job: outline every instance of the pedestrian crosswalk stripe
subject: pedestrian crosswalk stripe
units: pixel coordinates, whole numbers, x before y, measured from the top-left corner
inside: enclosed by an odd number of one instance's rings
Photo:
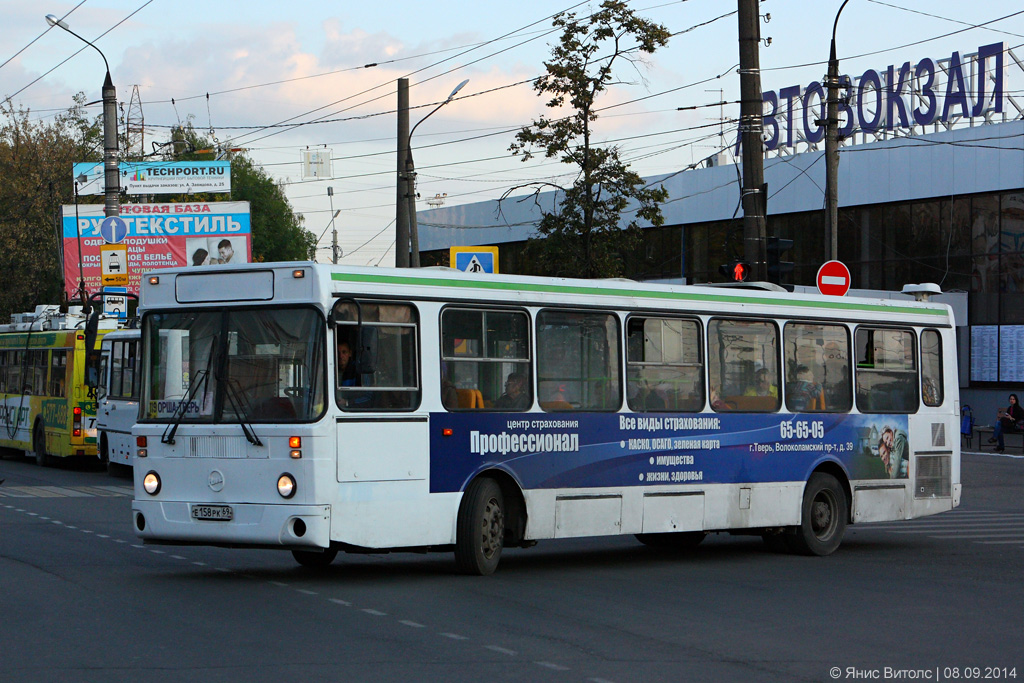
[[[0,486],[0,498],[44,498],[99,497],[133,497],[134,492],[132,486],[71,486],[67,487],[53,486]]]

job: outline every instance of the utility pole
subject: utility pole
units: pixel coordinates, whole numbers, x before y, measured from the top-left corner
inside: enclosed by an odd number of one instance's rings
[[[406,168],[409,152],[409,98],[408,87],[409,83],[407,78],[399,78],[398,82],[397,129],[397,179],[396,202],[396,231],[395,264],[396,268],[406,268],[410,266],[409,230],[408,187]]]
[[[337,231],[335,225],[335,219],[337,215],[333,208],[333,186],[327,186],[327,192],[330,202],[332,216],[331,220],[332,236],[332,263],[337,266],[339,257],[338,248]]]
[[[838,194],[837,179],[839,163],[838,138],[839,120],[838,110],[839,90],[839,70],[835,36],[840,14],[849,0],[844,0],[835,18],[831,41],[827,75],[827,90],[828,94],[826,107],[825,134],[826,186],[825,190],[826,246],[826,260],[838,260]]]
[[[767,279],[766,253],[766,202],[763,163],[763,110],[759,63],[760,23],[758,0],[737,0],[738,6],[741,105],[739,126],[742,149],[742,180],[741,197],[743,212],[744,259],[750,264],[752,271],[752,280],[763,281]]]

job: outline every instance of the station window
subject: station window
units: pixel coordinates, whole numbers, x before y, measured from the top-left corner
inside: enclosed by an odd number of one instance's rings
[[[531,367],[529,348],[529,319],[523,311],[511,311],[450,308],[443,312],[441,322],[441,396],[444,407],[449,410],[480,410],[521,411],[528,410],[533,402]]]
[[[420,402],[418,320],[416,309],[410,305],[372,302],[355,303],[350,300],[337,302],[332,315],[336,323],[336,356],[337,362],[336,391],[338,404],[345,410],[360,411],[391,411],[412,410],[418,407]],[[346,362],[343,368],[342,359],[344,355]]]
[[[639,412],[682,411],[700,411],[704,404],[703,365],[701,361],[700,327],[696,321],[666,318],[650,318],[635,316],[627,319],[627,402],[631,410]]]
[[[938,406],[943,403],[942,352],[941,339],[937,330],[924,330],[921,335],[921,390],[923,403],[928,406]]]
[[[915,337],[911,330],[859,327],[855,336],[855,348],[857,356],[856,397],[858,410],[865,413],[894,412],[915,413],[918,407]]]
[[[587,410],[600,411],[615,411],[621,404],[621,359],[618,318],[609,313],[555,310],[546,310],[539,313],[537,319],[537,355],[538,397],[541,408],[547,411]]]
[[[708,326],[708,360],[710,383],[710,397],[712,408],[717,411],[774,412],[780,408],[778,349],[778,331],[774,323],[742,320],[712,319]]]
[[[849,343],[849,337],[846,327],[839,325],[800,323],[789,323],[784,327],[785,383],[785,398],[787,410],[794,412],[847,412],[851,408],[852,400]]]

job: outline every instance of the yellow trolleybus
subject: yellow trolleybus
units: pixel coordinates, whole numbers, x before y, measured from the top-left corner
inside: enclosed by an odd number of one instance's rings
[[[68,313],[62,313],[57,306],[45,305],[30,313],[12,315],[12,323],[0,325],[0,447],[27,451],[42,467],[51,464],[52,459],[73,456],[96,456],[96,403],[94,395],[85,384],[86,349],[85,318],[78,307],[72,307]],[[114,326],[113,320],[100,320],[101,333]]]

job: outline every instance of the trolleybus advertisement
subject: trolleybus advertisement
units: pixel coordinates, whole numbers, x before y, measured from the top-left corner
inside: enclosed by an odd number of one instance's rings
[[[433,414],[431,421],[447,429],[431,429],[431,492],[459,492],[477,471],[495,466],[510,473],[525,488],[574,488],[789,481],[804,481],[816,465],[827,460],[841,463],[852,479],[905,479],[908,475],[908,420],[906,415],[806,414],[607,414],[579,413]]]
[[[79,279],[79,233],[81,240],[82,274],[87,292],[95,292],[106,286],[126,286],[130,293],[138,294],[142,275],[152,269],[176,266],[203,266],[223,264],[247,263],[251,261],[251,236],[250,207],[248,202],[124,204],[117,220],[105,221],[103,204],[78,205],[76,222],[76,206],[63,205],[63,247],[65,286],[70,297],[76,296]]]

